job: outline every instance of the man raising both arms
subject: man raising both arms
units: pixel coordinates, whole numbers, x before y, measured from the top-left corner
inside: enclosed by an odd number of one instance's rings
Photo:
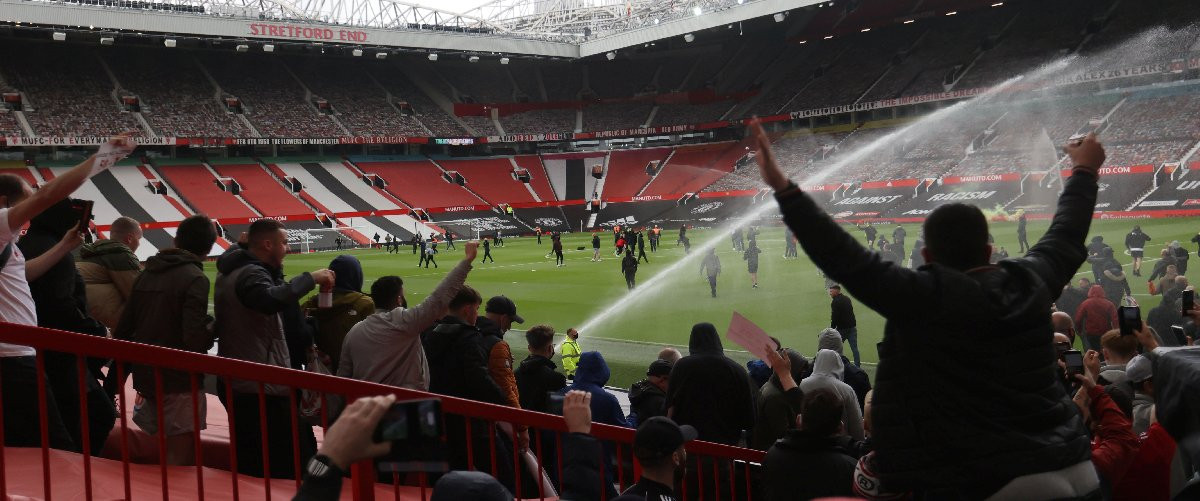
[[[1049,309],[1054,297],[1072,277],[1087,256],[1084,245],[1098,193],[1098,172],[1106,157],[1093,134],[1064,148],[1073,163],[1072,176],[1066,180],[1050,228],[1025,257],[989,265],[988,223],[979,207],[953,203],[936,208],[924,223],[926,266],[916,271],[885,260],[862,246],[783,173],[757,120],[749,125],[760,150],[756,157],[765,183],[773,189],[785,221],[816,265],[865,304],[886,318],[871,414],[874,452],[859,465],[862,476],[878,475],[880,483],[870,486],[874,492],[909,493],[916,498],[1006,499],[1024,497],[1013,490],[1035,483],[1040,499],[1089,497],[1101,488],[1090,458],[1090,443],[1084,423],[1059,379]],[[982,339],[1005,349],[983,348]],[[1005,379],[993,377],[1000,370],[1008,371]]]

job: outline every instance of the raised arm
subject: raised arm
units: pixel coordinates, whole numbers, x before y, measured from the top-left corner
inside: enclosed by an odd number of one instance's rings
[[[1094,134],[1090,134],[1081,141],[1068,144],[1065,149],[1073,164],[1073,173],[1064,185],[1064,189],[1059,198],[1057,210],[1048,230],[1022,260],[1030,265],[1050,290],[1057,290],[1066,285],[1087,258],[1087,252],[1084,242],[1089,230],[1097,198],[1099,169],[1104,163],[1106,155],[1102,145],[1097,141]]]
[[[910,314],[924,309],[915,307],[922,303],[932,286],[917,272],[884,260],[876,253],[865,248],[820,208],[814,200],[788,179],[777,163],[768,139],[760,124],[756,121],[749,126],[757,144],[758,152],[756,156],[763,179],[773,189],[785,222],[795,235],[809,257],[831,279],[841,284],[865,305],[889,317]]]
[[[67,172],[42,185],[33,195],[12,207],[8,212],[8,220],[9,228],[20,228],[31,219],[59,201],[69,196],[83,184],[88,178],[105,170],[130,154],[136,147],[131,138],[131,133],[125,133],[111,139],[100,147],[97,152]]]
[[[445,315],[450,301],[453,297],[462,287],[476,257],[479,243],[472,241],[464,245],[464,257],[440,283],[426,299],[419,304],[411,308],[393,310],[394,314],[399,315],[398,322],[411,322],[415,325],[430,325]]]

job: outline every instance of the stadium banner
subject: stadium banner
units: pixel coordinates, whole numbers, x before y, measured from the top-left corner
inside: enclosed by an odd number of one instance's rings
[[[1145,165],[1111,167],[1104,167],[1099,170],[1099,176],[1120,175],[1140,174],[1153,173],[1156,167],[1147,164]],[[1061,176],[1065,178],[1071,176],[1073,170],[1067,169],[1060,171]]]
[[[455,206],[435,208],[425,209],[425,212],[432,214],[437,213],[464,212],[488,212],[492,210],[492,206],[488,205],[470,205],[466,206]]]
[[[1144,75],[1172,73],[1182,72],[1189,66],[1182,58],[1167,62],[1151,63],[1126,68],[1098,70],[1083,72],[1054,80],[1050,85],[1064,85],[1118,79]]]
[[[713,192],[702,192],[697,194],[697,198],[713,198],[736,197],[744,197],[757,195],[761,190],[737,190],[735,191]],[[808,188],[806,187],[802,189],[808,190]]]
[[[973,88],[914,96],[907,96],[864,103],[860,103],[827,107],[792,112],[786,116],[793,120],[813,117],[858,111],[865,111],[914,104],[950,100],[954,100],[974,97],[987,91],[989,88]]]
[[[1016,173],[1009,173],[1005,174],[994,174],[966,176],[948,176],[941,179],[942,184],[948,185],[966,183],[1004,182],[1020,181],[1021,175]]]
[[[897,187],[915,187],[922,183],[917,179],[900,179],[902,180],[879,181],[861,182],[861,189],[880,189]]]
[[[97,146],[109,140],[110,136],[57,137],[41,137],[3,136],[4,141],[7,146],[18,147],[57,146]],[[138,145],[153,146],[171,146],[177,144],[177,137],[148,137],[136,136],[132,138]]]

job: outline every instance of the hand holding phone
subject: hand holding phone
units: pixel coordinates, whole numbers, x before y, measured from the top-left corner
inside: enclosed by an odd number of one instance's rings
[[[1181,300],[1182,302],[1181,314],[1185,316],[1189,314],[1189,312],[1193,310],[1195,306],[1194,300],[1195,292],[1194,290],[1187,289],[1182,292]]]
[[[1140,317],[1140,308],[1137,306],[1122,306],[1118,308],[1118,317],[1120,332],[1122,336],[1133,335],[1142,329],[1142,321]]]
[[[1084,373],[1084,358],[1082,352],[1073,349],[1065,352],[1063,356],[1063,361],[1065,362],[1067,375],[1069,380],[1073,379],[1075,375],[1079,375]]]

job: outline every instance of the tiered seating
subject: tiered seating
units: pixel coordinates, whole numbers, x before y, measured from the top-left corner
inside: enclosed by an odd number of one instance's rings
[[[4,112],[0,112],[0,135],[9,136],[23,136],[24,134],[20,127],[20,126],[15,117],[12,113]]]
[[[438,160],[444,169],[460,172],[466,178],[468,187],[493,205],[508,203],[530,202],[534,201],[533,197],[521,182],[512,178],[513,165],[507,158],[492,158],[490,159],[458,160]]]
[[[531,176],[530,185],[538,195],[542,201],[554,201],[556,199],[540,157],[533,155],[524,155],[513,157],[518,166],[527,170]]]
[[[611,98],[628,97],[645,91],[649,85],[658,64],[645,60],[635,60],[619,58],[611,61],[607,60],[595,61],[588,65],[588,87],[598,96],[602,98]]]
[[[458,124],[410,81],[406,75],[395,66],[387,64],[372,65],[369,70],[393,95],[395,99],[406,102],[411,106],[416,118],[437,136],[461,136],[466,133]]]
[[[538,83],[537,66],[533,64],[526,63],[522,64],[510,63],[508,71],[515,81],[517,86],[516,90],[518,95],[523,95],[529,98],[530,101],[543,101],[540,87]]]
[[[862,99],[866,102],[902,96],[911,96],[943,91],[943,80],[954,65],[967,63],[983,40],[1003,27],[1012,14],[1006,9],[996,8],[981,10],[933,20],[923,20],[919,24],[905,25],[914,30],[924,30],[928,32],[901,63],[890,70]]]
[[[417,61],[415,66],[418,71],[433,72],[441,75],[458,91],[460,102],[492,103],[514,101],[513,87],[503,67],[495,59],[484,62],[474,63],[451,61],[440,61],[436,63]]]
[[[214,183],[215,179],[209,171],[202,165],[173,165],[159,167],[159,171],[192,208],[212,218],[220,219],[225,218],[239,218],[256,217],[255,213],[241,201],[227,191],[222,190]]]
[[[577,100],[583,87],[583,78],[581,66],[570,63],[548,63],[538,67],[550,101],[562,101]]]
[[[1200,13],[1196,11],[1194,3],[1166,0],[1147,0],[1138,2],[1120,2],[1102,29],[1088,40],[1082,50],[1083,55],[1095,56],[1095,66],[1088,69],[1098,69],[1111,60],[1120,61],[1123,67],[1132,67],[1140,64],[1174,59],[1193,47],[1200,32],[1200,24],[1196,23]]]
[[[670,104],[660,105],[651,125],[660,126],[694,124],[717,121],[735,105],[733,101],[719,101],[700,105],[684,104]]]
[[[492,120],[490,117],[476,116],[465,116],[463,117],[459,117],[462,121],[474,130],[476,135],[483,136],[496,135],[497,133]]]
[[[799,110],[789,103],[799,90],[812,80],[817,69],[832,62],[844,51],[850,38],[836,38],[832,40],[814,40],[790,53],[791,64],[775,86],[760,96],[747,115],[768,116],[784,111]]]
[[[657,91],[661,93],[666,93],[681,90],[688,73],[696,62],[696,58],[686,57],[667,57],[656,61],[660,68],[658,71],[658,78],[655,86]]]
[[[532,134],[554,132],[573,132],[576,128],[576,109],[556,109],[554,110],[537,110],[505,116],[500,119],[505,130],[508,134],[525,133]]]
[[[215,90],[190,57],[179,57],[154,49],[124,49],[106,54],[105,59],[124,87],[140,98],[143,116],[159,135],[179,137],[249,137],[249,132],[238,118],[225,110],[215,97]]]
[[[404,116],[387,102],[385,91],[370,79],[362,63],[355,61],[327,61],[318,59],[290,60],[288,63],[312,91],[330,103],[336,111],[339,120],[355,135],[369,136],[388,135],[423,136],[428,134],[412,116]]]
[[[1111,98],[1068,101],[1043,101],[1012,108],[993,128],[993,139],[982,149],[974,153],[951,172],[957,175],[971,175],[1000,172],[1043,171],[1049,169],[1060,156],[1059,148],[1073,134],[1086,125],[1090,119],[1104,115],[1116,101]]]
[[[1187,141],[1164,141],[1149,143],[1132,143],[1122,144],[1106,143],[1107,160],[1105,165],[1112,166],[1124,166],[1148,164],[1157,166],[1165,162],[1172,162],[1180,160],[1183,155],[1195,143]]]
[[[250,54],[236,54],[237,59],[231,63],[229,55],[211,56],[202,59],[207,69],[220,84],[223,90],[241,99],[243,106],[248,107],[247,116],[263,136],[272,137],[338,137],[344,134],[329,117],[319,114],[311,103],[305,101],[305,92],[277,58],[270,55]]]
[[[258,211],[265,215],[286,215],[309,214],[313,212],[307,207],[258,164],[213,164],[213,168],[221,175],[234,179],[242,186],[241,196]]]
[[[608,169],[604,183],[604,190],[603,197],[608,198],[621,198],[635,196],[650,179],[645,170],[646,165],[653,160],[664,161],[670,153],[670,148],[645,149],[617,150],[610,154]]]
[[[900,25],[840,39],[852,41],[850,47],[832,62],[828,70],[814,80],[789,106],[787,111],[810,109],[833,103],[854,103],[889,67],[896,51],[908,48],[920,33],[907,26]],[[835,38],[829,48],[819,47],[818,52],[830,51],[833,58],[840,51],[837,47],[839,40]]]
[[[1168,138],[1181,138],[1200,139],[1200,95],[1192,93],[1182,95],[1157,97],[1147,96],[1134,96],[1121,106],[1110,118],[1111,126],[1104,130],[1104,139],[1115,142],[1126,141],[1148,142]]]
[[[442,171],[430,161],[409,161],[405,162],[363,162],[359,164],[364,171],[377,173],[388,182],[387,190],[415,208],[433,208],[451,206],[477,205],[483,203],[467,191],[456,185],[448,183],[442,178]]]
[[[131,115],[123,112],[111,93],[114,86],[103,70],[94,54],[76,47],[39,46],[36,50],[9,50],[0,61],[0,67],[11,83],[30,97],[27,106],[33,110],[25,114],[37,135],[60,137],[110,135],[126,131],[138,131],[139,127]]]
[[[592,104],[583,109],[584,130],[589,131],[616,130],[614,129],[638,128],[645,124],[653,105],[647,102],[630,103]]]
[[[735,142],[718,143],[677,148],[670,160],[641,194],[646,195],[668,195],[699,191],[732,170],[734,160],[730,160],[731,150],[738,149],[738,153],[745,154]]]
[[[22,161],[0,161],[0,173],[16,175],[25,180],[31,187],[38,184],[37,180],[27,166]]]
[[[1016,75],[1027,72],[1060,57],[1064,53],[1077,47],[1082,40],[1086,24],[1091,21],[1093,13],[1106,9],[1105,5],[1088,0],[1067,0],[1049,3],[1027,3],[1019,20],[996,47],[986,52],[977,60],[975,66],[958,82],[957,87],[965,89],[996,85]]]

